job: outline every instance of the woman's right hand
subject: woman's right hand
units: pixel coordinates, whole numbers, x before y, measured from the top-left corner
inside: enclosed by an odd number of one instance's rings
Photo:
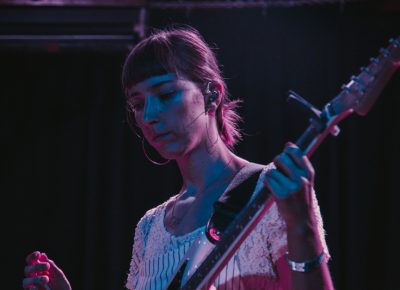
[[[23,288],[33,290],[71,290],[70,284],[63,272],[52,260],[48,259],[47,254],[36,251],[27,256],[26,261],[27,264],[24,269],[25,277],[23,280]]]

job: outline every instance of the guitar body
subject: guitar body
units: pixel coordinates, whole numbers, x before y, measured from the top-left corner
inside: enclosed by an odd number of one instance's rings
[[[182,260],[178,267],[178,269],[174,275],[174,278],[167,289],[170,290],[180,290],[183,284],[184,286],[187,282],[198,269],[199,267],[205,260],[213,250],[215,247],[215,245],[209,241],[205,233],[206,232],[201,232],[200,236],[195,240],[190,248]]]

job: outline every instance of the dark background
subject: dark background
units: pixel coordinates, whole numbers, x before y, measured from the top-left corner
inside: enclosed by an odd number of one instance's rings
[[[106,289],[122,289],[128,271],[135,225],[146,210],[157,205],[176,192],[181,183],[175,164],[157,168],[144,158],[138,141],[125,123],[123,97],[120,82],[121,65],[128,51],[123,44],[107,50],[109,44],[69,47],[51,43],[43,46],[30,43],[16,44],[1,42],[0,60],[1,82],[0,90],[1,142],[1,251],[1,289],[21,289],[25,256],[34,250],[44,251],[62,267],[75,289],[95,290]],[[268,163],[279,152],[287,141],[296,139],[307,124],[307,118],[285,102],[287,91],[292,89],[319,107],[340,92],[340,86],[369,62],[369,57],[376,56],[380,47],[387,47],[389,38],[400,36],[400,10],[385,8],[380,1],[343,4],[333,4],[284,8],[251,9],[181,10],[150,10],[148,26],[161,28],[172,23],[186,23],[194,26],[216,50],[232,95],[245,101],[240,111],[245,121],[242,126],[246,136],[236,148],[238,155],[255,162]],[[316,188],[327,233],[327,241],[332,257],[330,264],[336,289],[398,289],[399,240],[398,235],[399,205],[400,119],[398,112],[400,104],[400,76],[398,72],[387,85],[376,104],[366,117],[352,116],[344,121],[338,138],[329,137],[312,159],[316,172]],[[21,32],[23,26],[2,23],[1,34]],[[41,8],[11,8],[33,16]],[[112,23],[103,29],[117,28]],[[51,28],[42,26],[44,32]]]

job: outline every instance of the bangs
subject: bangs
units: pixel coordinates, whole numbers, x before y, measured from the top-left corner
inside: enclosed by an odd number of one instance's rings
[[[158,45],[154,42],[149,41],[135,48],[130,54],[124,64],[122,78],[122,85],[124,89],[140,82],[148,78],[156,75],[160,75],[170,73],[176,73],[176,68],[170,65],[170,61],[167,60],[170,58],[167,47],[155,47]]]

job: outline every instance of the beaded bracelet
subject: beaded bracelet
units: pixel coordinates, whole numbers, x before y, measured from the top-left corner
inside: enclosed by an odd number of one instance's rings
[[[288,252],[286,252],[285,256],[288,263],[289,267],[292,271],[301,272],[307,272],[318,266],[322,264],[323,261],[325,256],[324,252],[323,252],[318,256],[315,258],[314,259],[303,262],[297,262],[293,261],[288,258]]]

